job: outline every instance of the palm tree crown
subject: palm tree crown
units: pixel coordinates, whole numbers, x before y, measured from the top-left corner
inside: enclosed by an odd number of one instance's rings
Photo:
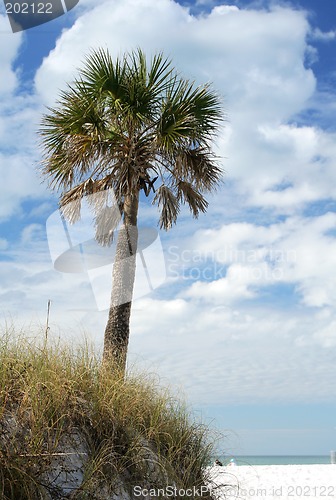
[[[44,116],[40,131],[44,153],[42,172],[51,188],[60,192],[60,205],[66,216],[74,223],[79,217],[81,202],[84,196],[112,189],[116,196],[126,229],[137,224],[137,215],[140,190],[147,196],[153,191],[153,202],[160,208],[160,228],[168,229],[176,222],[182,203],[188,205],[194,217],[206,211],[208,204],[203,194],[216,188],[221,178],[221,170],[211,148],[212,141],[223,119],[221,100],[209,85],[198,86],[178,75],[170,62],[160,54],[154,56],[148,66],[144,53],[140,49],[114,61],[107,50],[98,49],[88,56],[78,78],[61,93],[57,108],[49,108],[49,113]],[[102,243],[108,243],[113,232],[113,209],[110,213],[111,225],[108,238],[105,233],[100,239]],[[133,290],[132,277],[129,285]]]

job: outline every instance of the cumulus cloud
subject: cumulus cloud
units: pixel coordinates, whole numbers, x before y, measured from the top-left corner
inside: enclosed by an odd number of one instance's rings
[[[3,42],[0,47],[0,62],[1,68],[0,91],[0,172],[2,183],[2,188],[0,208],[0,221],[7,220],[12,216],[18,214],[22,201],[45,195],[45,189],[41,186],[35,169],[39,158],[37,151],[37,143],[36,132],[41,110],[38,99],[33,95],[27,94],[21,91],[19,74],[13,70],[13,64],[18,54],[22,41],[22,34],[18,33],[14,35],[10,32],[7,18],[0,16],[0,28]]]
[[[226,275],[219,280],[211,279],[193,284],[186,293],[189,296],[202,298],[206,301],[225,302],[249,297],[253,298],[262,293],[263,287],[284,284],[293,285],[300,300],[309,307],[321,307],[334,305],[336,298],[336,288],[333,278],[333,270],[336,264],[336,240],[334,236],[336,217],[334,212],[315,217],[291,217],[266,227],[248,223],[235,223],[224,225],[219,229],[199,230],[187,243],[193,249],[188,257],[190,266],[193,262],[201,268],[211,262],[214,270],[220,264],[226,264]],[[183,256],[185,252],[182,248],[180,265],[183,266]]]
[[[96,310],[94,297],[87,274],[69,274],[61,273],[53,269],[45,232],[45,226],[34,223],[23,228],[19,241],[0,245],[1,257],[0,261],[1,303],[1,318],[7,322],[13,320],[17,331],[22,327],[28,328],[32,323],[35,327],[45,325],[47,300],[52,300],[52,305],[50,321],[51,328],[50,335],[53,339],[57,339],[61,330],[62,336],[70,338],[76,336],[85,330],[83,326],[85,322],[84,318],[90,314],[90,310]]]
[[[13,36],[10,30],[9,22],[7,17],[0,14],[0,32],[2,33],[3,39],[6,39],[6,43],[1,43],[0,56],[1,75],[0,84],[0,101],[7,96],[7,94],[12,92],[15,88],[17,84],[17,76],[15,72],[12,68],[12,63],[15,58],[22,39],[22,34],[18,34],[17,36]]]
[[[141,45],[149,54],[162,49],[168,56],[172,56],[177,67],[189,76],[202,80],[214,80],[221,91],[233,101],[231,105],[237,108],[239,104],[245,108],[246,101],[258,100],[258,112],[274,117],[274,106],[278,115],[291,114],[299,108],[311,94],[314,88],[314,78],[311,71],[304,68],[303,62],[308,24],[303,14],[289,9],[277,9],[271,12],[245,11],[224,6],[215,7],[210,14],[199,17],[192,16],[187,9],[171,0],[152,1],[116,0],[103,2],[79,18],[74,25],[61,36],[51,54],[44,61],[36,77],[36,85],[39,92],[49,101],[54,99],[58,87],[63,86],[64,81],[72,77],[79,62],[90,48],[99,46],[108,47],[114,55]]]
[[[165,301],[158,301],[151,299],[144,299],[135,306],[132,322],[133,335],[130,342],[131,361],[144,362],[163,377],[167,377],[175,387],[183,388],[192,399],[202,404],[233,404],[271,402],[292,402],[327,401],[333,393],[333,382],[330,376],[336,358],[331,350],[326,348],[319,343],[310,342],[317,325],[321,326],[321,322],[314,314],[308,318],[301,312],[292,310],[290,315],[285,311],[277,311],[269,307],[267,312],[261,307],[250,308],[245,306],[214,308],[208,304],[206,308],[201,307],[192,301],[184,302],[181,311],[179,303],[176,309],[168,310]],[[300,336],[309,341],[304,344],[300,342]],[[142,345],[146,345],[145,352]]]
[[[64,82],[69,81],[73,78],[80,63],[90,50],[98,47],[109,48],[113,56],[121,55],[124,51],[136,49],[139,44],[149,54],[161,50],[167,46],[167,40],[178,37],[177,45],[180,39],[179,32],[183,30],[188,23],[192,19],[187,10],[171,0],[163,0],[156,2],[149,0],[129,0],[125,2],[121,0],[105,0],[80,16],[72,27],[63,33],[57,42],[55,48],[44,61],[36,76],[36,88],[46,103],[54,102],[59,88],[64,87]]]
[[[310,37],[314,40],[325,42],[329,42],[335,40],[336,38],[336,32],[335,30],[331,30],[327,32],[324,32],[318,28],[315,28],[311,33]]]

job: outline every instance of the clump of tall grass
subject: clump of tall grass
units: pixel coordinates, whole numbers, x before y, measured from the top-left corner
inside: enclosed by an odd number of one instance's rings
[[[63,451],[61,445],[67,437],[77,433],[84,439],[88,450],[83,481],[78,489],[72,493],[71,498],[100,498],[97,492],[103,488],[106,499],[122,485],[130,492],[136,486],[147,488],[161,488],[174,485],[179,489],[196,488],[204,485],[204,471],[213,454],[214,443],[207,427],[194,419],[183,402],[176,401],[167,390],[161,387],[157,378],[143,374],[129,374],[125,377],[102,363],[93,350],[86,344],[74,348],[60,343],[52,344],[21,336],[10,336],[4,333],[0,338],[0,497],[4,499],[22,499],[57,498],[47,479],[56,458]]]

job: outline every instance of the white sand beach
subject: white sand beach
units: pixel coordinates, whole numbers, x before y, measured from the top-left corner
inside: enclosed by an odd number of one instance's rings
[[[241,466],[225,467],[215,466],[210,469],[211,478],[218,487],[213,490],[213,494],[218,500],[231,499],[255,500],[260,499],[271,500],[275,499],[284,500],[296,500],[313,499],[317,500],[336,499],[336,465],[273,465],[271,466]]]

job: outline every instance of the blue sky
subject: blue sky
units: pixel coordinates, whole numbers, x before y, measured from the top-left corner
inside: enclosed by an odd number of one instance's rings
[[[57,272],[53,267],[47,242],[46,222],[57,208],[57,198],[42,184],[36,169],[41,159],[36,131],[46,106],[54,105],[59,89],[74,77],[82,59],[93,47],[108,47],[114,56],[140,45],[149,55],[162,49],[184,75],[202,83],[210,80],[223,98],[227,116],[225,127],[215,145],[225,171],[225,182],[220,191],[211,198],[208,213],[195,222],[183,211],[178,225],[166,234],[160,234],[168,275],[161,287],[134,302],[129,362],[159,373],[163,381],[184,394],[199,412],[229,434],[222,448],[234,454],[325,454],[336,447],[336,396],[334,387],[336,354],[336,239],[336,132],[335,128],[336,33],[336,6],[334,0],[285,2],[241,1],[103,0],[98,4],[92,0],[83,0],[67,15],[23,33],[12,33],[3,9],[0,13],[0,164],[3,192],[0,203],[0,312],[2,325],[11,320],[34,331],[44,326],[48,298],[52,300],[51,336],[74,339],[87,334],[101,347],[107,311],[98,309],[89,275]],[[141,223],[156,227],[156,210],[142,203]]]

